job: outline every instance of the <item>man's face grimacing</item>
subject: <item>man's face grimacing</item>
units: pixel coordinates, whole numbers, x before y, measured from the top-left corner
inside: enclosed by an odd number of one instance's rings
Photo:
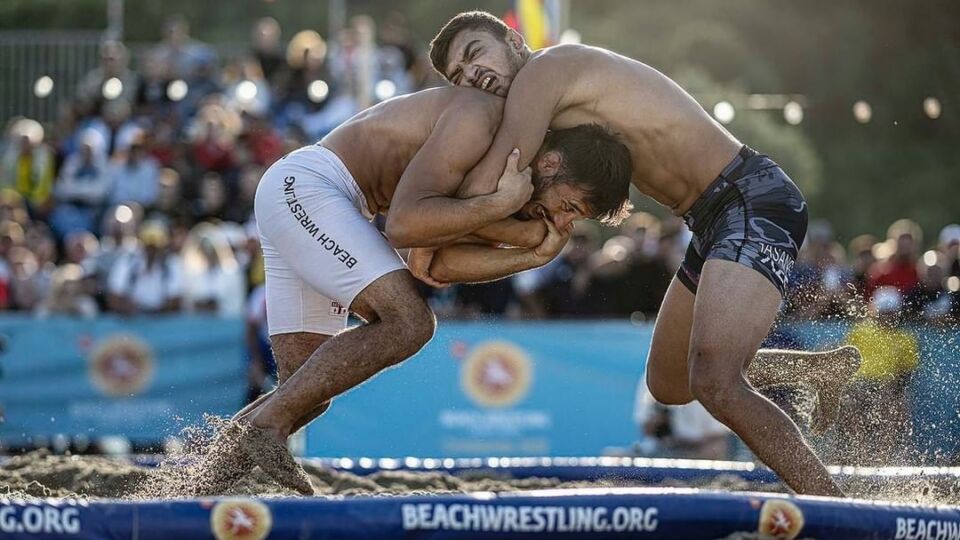
[[[526,48],[522,37],[514,30],[509,30],[502,39],[485,30],[464,29],[453,38],[447,53],[443,74],[450,83],[459,86],[471,86],[494,94],[501,97],[505,97],[516,74],[522,66],[524,52]]]
[[[563,178],[562,157],[557,151],[546,151],[539,156],[533,168],[532,180],[534,184],[534,192],[531,198],[515,216],[521,220],[549,219],[558,230],[563,230],[576,220],[590,218],[594,215],[589,205],[587,192],[572,179]]]

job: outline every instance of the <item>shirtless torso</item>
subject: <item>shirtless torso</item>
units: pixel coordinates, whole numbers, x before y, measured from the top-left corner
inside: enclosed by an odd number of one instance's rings
[[[647,383],[655,399],[666,404],[681,404],[696,399],[739,436],[798,493],[836,495],[841,492],[791,420],[750,384],[762,377],[744,376],[754,359],[773,358],[768,351],[757,352],[777,313],[807,226],[806,202],[795,185],[777,163],[747,148],[708,115],[686,90],[652,67],[610,51],[585,45],[560,45],[532,52],[519,34],[486,12],[467,12],[453,17],[431,43],[430,57],[435,69],[453,84],[478,88],[507,98],[501,125],[486,156],[467,176],[466,194],[490,192],[511,148],[520,148],[523,167],[548,130],[586,123],[600,123],[619,135],[632,154],[634,187],[683,218],[694,234],[680,270],[669,288],[658,316],[646,367]],[[858,367],[855,360],[831,363],[837,368],[821,370],[837,391],[820,394],[822,409],[835,411],[842,384]],[[804,373],[814,362],[799,358],[783,382],[819,376],[816,371]]]
[[[567,240],[569,220],[607,214],[609,199],[596,199],[585,185],[619,183],[612,206],[625,206],[630,174],[629,153],[614,136],[590,126],[563,130],[529,154],[537,163],[518,171],[519,152],[512,152],[491,191],[471,196],[457,197],[468,171],[484,156],[498,125],[504,99],[475,89],[438,88],[388,100],[360,113],[316,144],[299,148],[271,165],[260,180],[255,200],[255,212],[263,250],[268,327],[277,360],[280,387],[249,404],[234,417],[243,428],[238,445],[244,457],[231,466],[215,461],[204,464],[201,486],[221,486],[229,483],[257,463],[277,480],[304,493],[313,493],[307,477],[281,448],[289,435],[328,409],[331,399],[414,354],[432,337],[437,322],[394,247],[436,247],[473,233],[483,240],[441,249],[437,256],[420,257],[424,274],[435,269],[446,282],[486,281],[545,264],[558,254]],[[515,226],[497,227],[503,221],[519,222],[521,231],[531,229],[521,221],[505,219],[534,204],[546,230],[524,245],[514,234]],[[386,214],[386,239],[370,221],[375,214]],[[262,442],[279,457],[276,465],[253,447]],[[368,322],[345,332],[348,311]],[[480,234],[488,227],[494,227],[492,239]],[[518,247],[500,250],[499,242]],[[545,223],[554,217],[561,226]],[[553,181],[564,172],[563,181]]]
[[[464,121],[471,122],[478,133],[469,147],[445,147],[446,153],[481,157],[489,145],[492,129],[496,128],[502,110],[503,100],[479,91],[450,88],[437,88],[394,98],[358,114],[323,138],[319,144],[335,152],[348,168],[366,198],[370,210],[375,214],[386,214],[403,173],[437,126],[442,115],[455,107],[461,108]]]
[[[674,82],[652,67],[606,50],[580,45],[569,45],[549,49],[537,54],[545,65],[563,65],[579,74],[560,96],[550,127],[556,129],[587,123],[602,123],[620,136],[631,151],[634,170],[633,183],[639,191],[671,209],[677,215],[682,215],[740,149],[741,143],[710,117],[694,99]]]
[[[583,45],[562,45],[534,52],[513,79],[501,129],[485,159],[470,173],[478,192],[492,189],[499,168],[502,172],[502,151],[512,142],[520,142],[521,156],[529,155],[526,146],[537,147],[546,128],[561,129],[581,124],[596,123],[606,126],[619,136],[630,150],[633,161],[633,184],[641,192],[680,215],[685,213],[706,188],[736,155],[742,144],[704,111],[692,97],[669,78],[650,66],[607,50]],[[509,77],[482,68],[468,74],[461,69],[454,77],[483,79],[488,76],[495,77],[492,86]],[[474,39],[484,32],[464,32],[454,40],[451,50]],[[512,114],[519,103],[523,103],[523,114]],[[448,74],[457,71],[456,62],[448,64]],[[498,135],[503,132],[511,134],[510,141]]]

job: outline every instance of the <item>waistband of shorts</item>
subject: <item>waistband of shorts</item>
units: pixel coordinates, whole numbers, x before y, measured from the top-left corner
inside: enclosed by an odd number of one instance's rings
[[[717,177],[702,193],[687,212],[683,215],[683,219],[691,230],[695,233],[701,232],[708,224],[707,217],[718,207],[722,206],[727,202],[728,196],[736,180],[760,168],[762,160],[753,158],[765,157],[744,144],[736,155]]]
[[[331,161],[332,164],[339,169],[345,179],[348,180],[345,187],[350,190],[360,203],[362,214],[368,219],[373,219],[374,215],[370,210],[365,196],[350,171],[340,157],[333,151],[317,142],[313,147]]]

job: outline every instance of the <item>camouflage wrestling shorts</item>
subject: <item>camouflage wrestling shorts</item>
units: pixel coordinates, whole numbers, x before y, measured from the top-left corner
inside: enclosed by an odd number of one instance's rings
[[[788,277],[796,260],[806,232],[808,220],[806,202],[798,188],[780,167],[768,157],[744,146],[733,160],[704,192],[684,216],[684,220],[694,233],[676,277],[695,295],[705,260],[712,259],[732,261],[756,270],[765,277],[784,295],[786,291]]]

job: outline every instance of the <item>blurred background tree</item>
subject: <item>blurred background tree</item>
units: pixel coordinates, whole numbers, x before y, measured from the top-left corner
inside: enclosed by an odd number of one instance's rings
[[[778,0],[642,0],[571,1],[570,26],[580,33],[584,43],[606,47],[650,64],[672,76],[694,93],[708,111],[719,101],[754,94],[784,94],[802,96],[805,111],[800,125],[787,124],[781,110],[738,110],[728,128],[743,140],[780,161],[810,197],[812,216],[829,218],[842,238],[866,232],[882,234],[890,221],[909,215],[932,233],[947,223],[960,221],[960,205],[954,199],[960,176],[960,2],[949,0],[869,0],[785,2]],[[307,27],[328,34],[329,0],[232,0],[220,2],[188,0],[126,0],[123,38],[130,43],[158,41],[164,18],[176,12],[190,20],[193,35],[211,43],[244,45],[247,41],[254,20],[267,14],[279,20],[286,38]],[[106,25],[106,0],[6,0],[0,4],[0,29],[103,29]],[[394,11],[402,14],[419,42],[425,45],[442,23],[459,11],[479,8],[503,15],[513,4],[506,0],[350,0],[345,15],[368,14],[379,20]],[[859,99],[869,103],[873,114],[868,123],[859,123],[851,111]],[[942,114],[935,119],[924,113],[923,101],[932,96],[942,104]]]

